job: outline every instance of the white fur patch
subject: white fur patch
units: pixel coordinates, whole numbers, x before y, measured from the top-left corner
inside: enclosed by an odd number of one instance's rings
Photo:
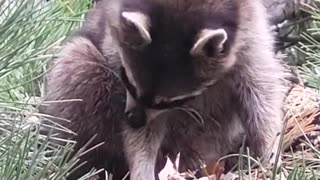
[[[205,45],[209,42],[208,41],[214,37],[218,36],[222,36],[223,38],[221,42],[219,43],[218,47],[219,49],[223,49],[223,45],[226,41],[228,37],[228,36],[225,30],[223,29],[205,29],[203,30],[202,30],[197,41],[196,42],[190,52],[192,55],[201,54]]]
[[[148,119],[148,120],[152,120],[155,119],[161,114],[167,111],[165,110],[158,110],[150,109],[146,109],[146,115]]]
[[[164,101],[165,102],[170,102],[168,103],[172,102],[185,99],[191,97],[193,97],[201,95],[204,91],[208,89],[209,86],[213,85],[216,81],[217,80],[212,80],[210,81],[205,83],[198,89],[189,93],[184,94],[177,96],[169,98],[157,97],[155,98],[155,102],[156,104],[160,103]]]
[[[149,30],[150,23],[150,19],[145,14],[138,12],[122,12],[122,17],[123,17],[128,21],[129,21],[135,25],[139,31],[139,32],[144,40],[145,40],[147,44],[150,44],[152,41],[151,37],[148,30]]]

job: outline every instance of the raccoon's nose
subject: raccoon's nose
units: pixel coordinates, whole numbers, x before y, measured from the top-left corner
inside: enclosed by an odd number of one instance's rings
[[[127,117],[128,124],[133,128],[137,129],[143,127],[146,123],[146,116],[144,108],[140,107],[135,107],[126,113]]]

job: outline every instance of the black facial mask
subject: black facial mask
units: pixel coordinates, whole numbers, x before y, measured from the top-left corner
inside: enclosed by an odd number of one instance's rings
[[[129,81],[124,68],[121,66],[120,72],[120,76],[126,88],[134,99],[138,103],[142,106],[146,107],[147,108],[160,110],[163,109],[170,109],[176,107],[178,107],[191,100],[195,98],[194,97],[190,97],[183,99],[170,102],[162,102],[155,104],[152,103],[152,104],[149,103],[147,104],[142,101],[138,98],[137,97],[136,89]]]

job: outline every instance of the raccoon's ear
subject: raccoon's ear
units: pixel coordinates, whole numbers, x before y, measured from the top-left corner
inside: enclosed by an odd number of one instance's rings
[[[200,32],[200,33],[197,39],[196,40],[194,45],[190,51],[191,55],[204,55],[210,57],[214,57],[219,54],[223,53],[224,49],[225,42],[227,41],[228,37],[227,32],[223,29],[205,29]]]
[[[149,32],[150,26],[150,18],[146,15],[140,12],[131,12],[125,11],[121,13],[121,15],[124,21],[123,20],[124,28],[124,40],[128,42],[133,46],[138,46],[150,44],[152,40]]]

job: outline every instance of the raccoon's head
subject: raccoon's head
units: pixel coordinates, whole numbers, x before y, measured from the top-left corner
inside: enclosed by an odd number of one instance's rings
[[[169,1],[159,0],[123,0],[118,11],[118,17],[113,17],[118,21],[116,26],[112,26],[112,32],[118,44],[120,53],[122,57],[123,70],[122,77],[132,98],[138,104],[146,108],[157,109],[165,109],[180,105],[184,102],[199,95],[223,76],[234,63],[235,59],[233,51],[233,45],[238,27],[238,7],[237,0],[183,0],[173,0]]]

